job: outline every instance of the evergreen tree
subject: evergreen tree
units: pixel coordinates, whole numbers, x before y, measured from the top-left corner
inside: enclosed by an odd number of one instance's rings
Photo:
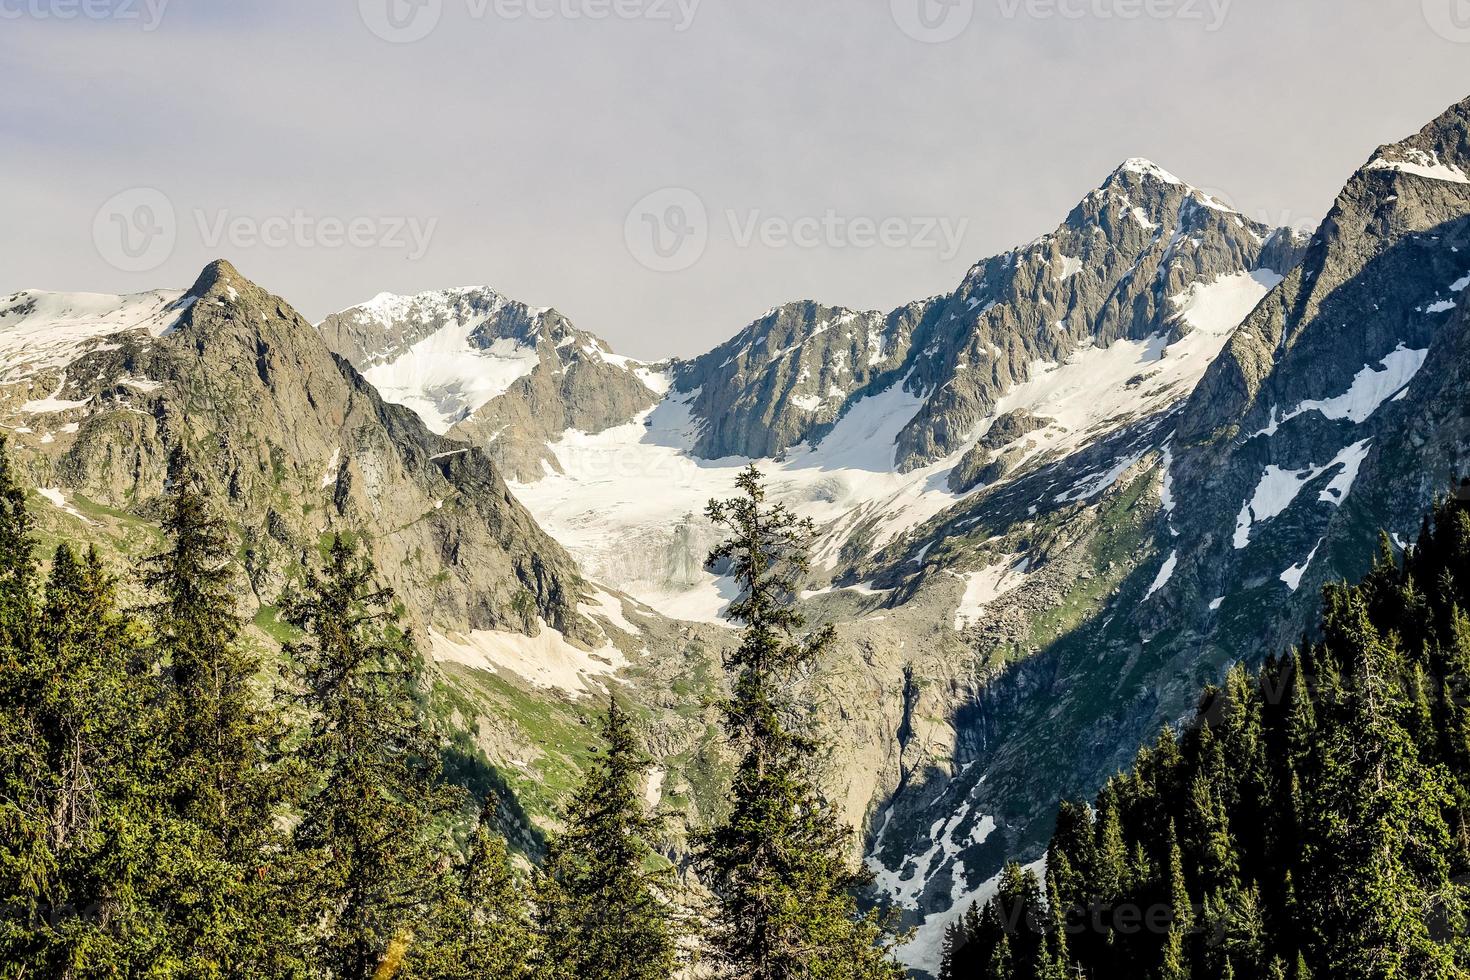
[[[55,553],[35,629],[34,647],[18,680],[21,692],[7,785],[7,828],[18,828],[26,862],[18,881],[6,874],[21,890],[7,897],[27,917],[7,922],[5,963],[18,965],[14,975],[89,977],[165,975],[179,966],[170,949],[166,911],[148,904],[168,829],[157,810],[151,777],[158,765],[151,736],[157,724],[155,679],[147,672],[142,629],[117,609],[114,584],[94,550],[81,557],[64,544]]]
[[[814,529],[780,504],[766,506],[762,475],[752,464],[737,480],[740,497],[710,503],[706,515],[731,534],[709,554],[710,566],[727,564],[742,593],[726,614],[744,626],[741,644],[727,662],[734,674],[732,695],[722,703],[726,733],[741,757],[731,789],[729,814],[697,841],[699,864],[717,898],[711,941],[713,954],[723,974],[749,980],[794,980],[811,977],[852,980],[901,976],[890,952],[893,940],[877,917],[858,914],[852,893],[872,879],[848,861],[853,837],[816,785],[810,761],[820,748],[801,723],[792,688],[833,639],[831,628],[805,634],[803,618],[793,607],[797,578],[809,567],[806,549]]]
[[[305,632],[305,639],[287,646],[308,720],[299,760],[319,780],[304,802],[294,842],[313,867],[301,897],[308,927],[305,940],[312,963],[339,980],[366,980],[389,957],[412,956],[414,935],[441,887],[444,826],[457,807],[457,796],[440,785],[440,746],[419,712],[423,663],[391,608],[392,592],[375,586],[373,564],[339,536],[334,536],[322,571],[306,570],[304,586],[284,603],[285,620]]]
[[[537,946],[524,886],[512,869],[506,842],[494,829],[496,802],[493,798],[486,802],[472,836],[467,859],[456,869],[452,887],[428,917],[414,955],[406,958],[403,980],[455,980],[466,977],[502,980],[539,980],[534,970]]]
[[[35,696],[41,682],[39,652],[35,644],[37,568],[32,523],[26,504],[26,492],[16,482],[4,436],[0,436],[0,961],[16,962],[30,943],[52,857],[44,845],[43,823],[35,794],[39,760],[34,756]]]
[[[1334,977],[1354,980],[1410,974],[1421,977],[1452,976],[1452,957],[1431,937],[1424,894],[1452,892],[1448,863],[1452,840],[1443,815],[1451,801],[1441,770],[1424,764],[1405,724],[1414,710],[1402,683],[1401,657],[1392,636],[1385,638],[1370,620],[1361,597],[1348,588],[1329,589],[1324,627],[1330,649],[1340,650],[1353,667],[1353,695],[1340,720],[1320,743],[1321,769],[1308,810],[1315,815],[1309,849],[1314,917],[1321,931],[1326,965]]]
[[[282,781],[270,770],[267,749],[278,737],[255,687],[260,661],[241,641],[242,622],[237,613],[232,543],[225,523],[210,511],[207,500],[180,459],[163,524],[170,548],[144,561],[141,579],[158,599],[146,608],[154,629],[162,672],[167,679],[162,747],[168,758],[159,792],[176,821],[185,855],[174,863],[161,900],[173,907],[180,953],[195,973],[241,976],[252,970],[279,976],[298,970],[279,938],[290,929],[282,835],[276,823]]]
[[[180,812],[229,846],[236,837],[249,837],[268,814],[271,799],[264,791],[265,746],[271,733],[252,686],[260,667],[259,658],[239,641],[243,623],[237,612],[237,576],[233,566],[233,545],[225,522],[210,511],[209,502],[182,461],[177,464],[162,526],[170,547],[144,560],[141,579],[158,599],[147,608],[171,684],[168,697],[170,752],[175,764],[175,792]]]
[[[1461,611],[1470,599],[1470,506],[1449,499],[1439,504],[1400,566],[1382,544],[1372,568],[1358,585],[1324,589],[1321,631],[1285,658],[1268,657],[1255,675],[1236,665],[1219,688],[1205,691],[1196,722],[1177,739],[1163,739],[1138,753],[1133,769],[1105,785],[1090,823],[1083,808],[1063,803],[1048,852],[1050,892],[1062,910],[1050,912],[1050,933],[1089,920],[1088,910],[1118,901],[1171,908],[1169,927],[1140,932],[1113,921],[1066,933],[1072,967],[1095,980],[1149,976],[1331,977],[1349,980],[1466,977],[1470,961],[1463,882],[1470,873],[1470,688],[1470,627]],[[1200,911],[1190,909],[1190,894],[1201,897]]]
[[[1183,855],[1177,839],[1175,824],[1171,821],[1169,829],[1169,896],[1170,912],[1168,932],[1165,939],[1164,955],[1160,971],[1160,980],[1187,980],[1191,975],[1190,957],[1187,945],[1187,939],[1193,927],[1193,907],[1188,892],[1184,869]]]
[[[0,669],[0,697],[13,699],[16,695],[8,690],[8,680],[19,676],[22,669],[21,658],[28,656],[34,634],[37,569],[32,521],[26,506],[26,493],[16,480],[10,459],[5,437],[0,436]],[[7,699],[0,706],[10,709],[16,702]]]
[[[601,734],[606,747],[566,807],[567,828],[552,841],[538,892],[538,915],[547,980],[669,980],[676,967],[676,948],[669,900],[670,876],[648,870],[657,859],[649,842],[658,829],[658,820],[646,814],[640,790],[651,764],[638,743],[631,719],[615,698],[610,696]]]

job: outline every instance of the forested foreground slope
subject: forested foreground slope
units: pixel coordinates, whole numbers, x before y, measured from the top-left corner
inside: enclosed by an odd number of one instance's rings
[[[1240,650],[1241,657],[1266,660],[1257,673],[1236,665],[1221,687],[1204,690],[1196,722],[1179,735],[1167,728],[1103,789],[1092,808],[1082,802],[1062,803],[1045,862],[1044,885],[1033,872],[1011,865],[994,900],[972,910],[947,936],[944,976],[1028,980],[1083,976],[1094,978],[1331,978],[1339,980],[1464,977],[1470,962],[1465,903],[1470,872],[1470,549],[1470,507],[1463,492],[1439,505],[1401,561],[1385,536],[1380,558],[1359,585],[1333,584],[1323,589],[1320,636],[1287,653]]]

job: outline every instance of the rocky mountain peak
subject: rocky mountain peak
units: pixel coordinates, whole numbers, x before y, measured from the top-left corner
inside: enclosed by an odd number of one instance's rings
[[[568,428],[594,433],[623,422],[655,403],[665,384],[657,369],[615,354],[605,340],[577,327],[556,309],[529,306],[487,287],[459,287],[404,296],[383,293],[368,302],[327,317],[317,328],[327,345],[358,368],[388,401],[413,409],[431,429],[484,448],[510,478],[530,481],[559,466],[548,447]]]
[[[900,467],[914,468],[961,450],[1006,391],[1030,379],[1035,364],[1060,364],[1084,348],[1163,335],[1175,338],[1194,325],[1182,316],[1204,289],[1220,286],[1231,300],[1215,319],[1244,316],[1267,288],[1299,262],[1304,244],[1287,232],[1252,221],[1147,160],[1129,160],[1083,198],[1056,230],[1024,247],[978,262],[916,342],[908,386],[926,396],[924,406],[899,436],[897,457]]]
[[[207,264],[201,271],[194,283],[184,294],[199,299],[208,298],[217,293],[227,293],[232,289],[238,292],[240,288],[260,289],[239,273],[235,266],[226,259],[216,259]]]

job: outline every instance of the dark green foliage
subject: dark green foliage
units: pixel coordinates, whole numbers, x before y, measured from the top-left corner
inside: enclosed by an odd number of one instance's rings
[[[98,977],[139,975],[175,966],[165,911],[147,899],[167,859],[173,828],[158,811],[152,781],[161,761],[150,738],[158,723],[155,682],[147,668],[143,630],[117,609],[113,582],[94,551],[79,557],[65,544],[56,551],[29,647],[17,651],[17,673],[9,678],[5,737],[6,793],[0,808],[6,843],[1,868],[7,908],[0,960],[10,975]]]
[[[259,660],[242,641],[231,535],[180,460],[163,524],[169,548],[145,561],[138,578],[153,597],[140,619],[118,608],[115,585],[96,553],[59,547],[42,588],[26,503],[0,439],[0,978],[233,978],[529,977],[534,945],[524,886],[512,875],[504,841],[482,819],[463,861],[456,861],[450,833],[460,795],[439,782],[440,741],[420,722],[420,659],[386,607],[391,596],[372,587],[373,569],[338,540],[321,575],[309,571],[286,610],[306,638],[292,649],[298,712],[271,707],[259,689]]]
[[[850,864],[851,833],[818,790],[811,762],[818,750],[795,700],[794,686],[833,639],[831,627],[808,634],[793,604],[797,576],[806,569],[812,527],[779,504],[767,507],[761,475],[753,465],[737,479],[741,496],[708,505],[708,516],[732,535],[709,555],[710,566],[727,563],[742,593],[727,614],[745,626],[741,643],[726,665],[734,673],[732,695],[721,704],[727,736],[742,757],[733,780],[728,817],[697,839],[698,863],[717,899],[710,940],[715,963],[725,976],[754,980],[893,978],[901,975],[890,954],[893,939],[878,918],[858,914],[851,894],[871,878]]]
[[[344,980],[371,977],[387,956],[413,955],[413,936],[446,883],[444,858],[448,824],[460,797],[439,782],[440,743],[425,724],[418,704],[424,664],[391,609],[392,593],[376,586],[372,563],[339,537],[334,537],[321,572],[308,569],[304,587],[284,604],[285,619],[305,633],[305,639],[288,647],[309,721],[299,760],[317,780],[302,805],[294,842],[310,869],[301,898],[308,925],[305,942],[313,964]]]
[[[468,857],[455,870],[452,883],[425,921],[414,944],[415,954],[407,958],[403,980],[453,980],[457,978],[495,978],[499,980],[533,980],[537,946],[524,884],[513,872],[505,840],[494,832],[496,802],[492,798],[483,809],[472,836]]]
[[[157,799],[175,822],[181,859],[174,862],[160,898],[174,910],[177,943],[190,973],[200,975],[289,974],[299,966],[277,938],[291,931],[284,886],[290,875],[277,815],[287,786],[268,758],[281,737],[256,691],[260,659],[240,642],[243,621],[236,612],[238,597],[229,533],[180,459],[163,526],[171,547],[143,562],[142,582],[158,597],[146,610],[154,629],[158,661],[166,679],[160,747],[168,757]]]
[[[1269,657],[1257,673],[1237,665],[1221,687],[1204,692],[1198,722],[1179,738],[1169,731],[1137,755],[1132,772],[1112,779],[1090,812],[1084,803],[1063,803],[1048,854],[1047,889],[1056,904],[1046,930],[1052,952],[1061,952],[1066,974],[1095,978],[1191,978],[1383,980],[1470,977],[1464,883],[1470,871],[1470,764],[1466,706],[1470,699],[1470,542],[1470,511],[1462,501],[1444,501],[1400,565],[1386,541],[1375,567],[1360,584],[1325,588],[1320,636],[1283,658]],[[1051,974],[1031,970],[1015,952],[1030,941],[1027,932],[989,927],[1008,906],[1004,894],[950,937],[946,969],[959,978],[963,963],[994,963],[975,975],[1026,980]]]
[[[610,698],[601,733],[606,747],[566,806],[566,829],[550,842],[548,859],[537,888],[538,922],[542,936],[545,980],[669,980],[677,966],[673,919],[669,902],[672,875],[648,870],[656,858],[649,842],[658,830],[659,820],[646,814],[640,790],[650,767],[628,716],[615,698]]]

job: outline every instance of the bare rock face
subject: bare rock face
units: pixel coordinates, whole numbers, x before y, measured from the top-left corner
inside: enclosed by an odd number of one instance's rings
[[[1009,454],[1003,451],[1030,433],[1046,426],[1047,420],[1041,419],[1024,409],[1017,409],[1000,416],[992,421],[984,434],[965,454],[951,472],[948,483],[951,490],[957,493],[966,493],[978,486],[993,483],[1002,478],[1011,470],[1016,454]]]
[[[1146,160],[1130,160],[1089,194],[1056,231],[1020,249],[976,263],[956,292],[883,314],[795,302],[771,311],[709,354],[673,365],[676,390],[694,394],[692,410],[703,426],[696,451],[705,458],[773,456],[799,443],[818,439],[858,399],[899,382],[924,401],[897,439],[894,464],[905,471],[961,450],[1004,392],[1031,377],[1036,364],[1059,363],[1083,348],[1188,331],[1178,323],[1178,298],[1224,277],[1257,273],[1286,274],[1299,262],[1304,243],[1290,232],[1255,223]]]
[[[1023,248],[978,263],[914,347],[918,351],[906,382],[908,390],[929,393],[924,405],[899,437],[897,460],[901,469],[917,466],[958,450],[1007,389],[1030,378],[1036,363],[1060,363],[1082,348],[1170,333],[1177,315],[1176,298],[1226,277],[1268,270],[1283,276],[1299,262],[1302,244],[1288,230],[1271,229],[1245,218],[1146,160],[1128,160],[1102,186],[1088,195],[1057,230]]]
[[[932,303],[914,303],[888,314],[797,302],[771,310],[728,341],[701,357],[674,365],[675,388],[681,392],[696,392],[691,410],[704,423],[695,451],[706,458],[773,456],[805,440],[819,438],[853,401],[897,379],[908,358],[913,335],[931,311]]]
[[[386,403],[352,366],[329,351],[321,336],[284,301],[265,292],[223,261],[210,264],[191,288],[160,308],[152,319],[117,332],[86,338],[58,363],[6,385],[7,399],[31,421],[20,445],[36,452],[30,463],[40,483],[72,491],[104,507],[147,514],[166,491],[169,458],[184,447],[227,501],[247,540],[261,541],[264,565],[252,573],[266,592],[284,582],[298,562],[334,530],[361,535],[416,621],[448,630],[501,629],[536,634],[539,620],[590,642],[596,630],[577,613],[581,582],[571,558],[536,526],[483,452],[431,433],[412,411]],[[69,320],[50,330],[57,345],[79,329]],[[22,330],[25,302],[16,302],[3,317]],[[42,307],[54,300],[37,293]]]

